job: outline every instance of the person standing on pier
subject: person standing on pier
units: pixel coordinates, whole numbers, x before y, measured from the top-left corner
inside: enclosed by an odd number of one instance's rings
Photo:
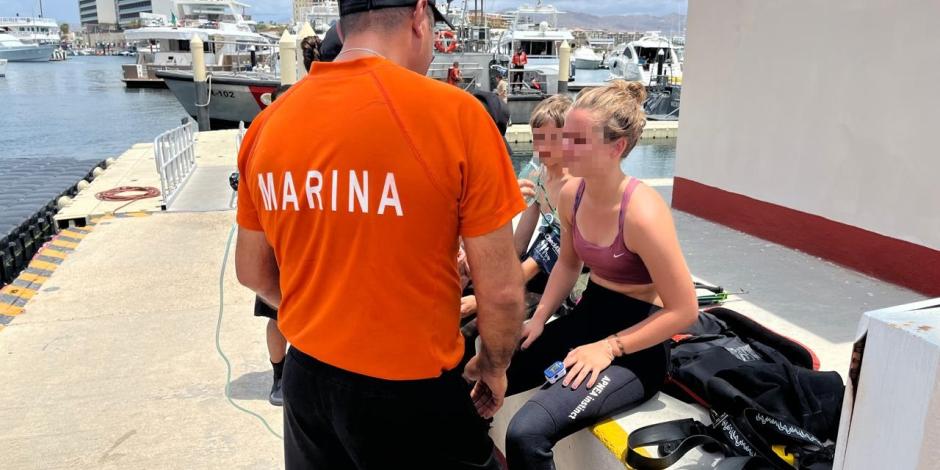
[[[510,75],[510,80],[512,87],[513,92],[518,88],[520,89],[525,87],[524,82],[524,70],[527,63],[527,56],[524,50],[520,47],[512,58],[512,67],[514,70]]]
[[[511,221],[525,206],[502,138],[481,103],[471,95],[425,76],[433,59],[434,23],[445,19],[428,0],[345,0],[340,3],[340,31],[345,45],[334,63],[314,63],[310,72],[254,120],[242,143],[238,166],[244,182],[238,193],[236,267],[239,280],[279,310],[278,326],[291,345],[283,373],[285,468],[374,469],[393,468],[499,469],[486,419],[502,406],[510,357],[519,343],[523,313],[522,271],[514,251]],[[456,259],[459,237],[463,241],[476,289],[481,349],[461,371],[465,343],[459,329],[460,286]]]

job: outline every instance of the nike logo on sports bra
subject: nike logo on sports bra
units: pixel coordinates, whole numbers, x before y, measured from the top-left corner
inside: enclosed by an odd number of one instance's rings
[[[625,253],[627,252],[622,252],[624,253],[614,254],[613,257],[615,258],[619,258],[627,254]]]

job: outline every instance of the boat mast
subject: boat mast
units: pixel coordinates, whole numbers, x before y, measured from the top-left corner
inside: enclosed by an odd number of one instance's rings
[[[42,0],[39,0],[39,8],[40,14],[39,12],[39,17],[43,17],[43,13]]]

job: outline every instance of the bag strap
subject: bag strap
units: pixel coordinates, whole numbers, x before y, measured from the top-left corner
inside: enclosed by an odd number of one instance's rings
[[[642,427],[629,434],[626,461],[631,468],[638,470],[663,470],[673,465],[695,447],[708,446],[720,449],[720,452],[729,457],[722,459],[714,469],[719,470],[775,470],[775,467],[762,457],[739,456],[721,441],[711,436],[708,426],[693,419],[686,419],[660,423]],[[638,454],[638,447],[657,446],[662,457],[649,457]]]
[[[700,422],[693,419],[683,419],[654,424],[637,429],[629,434],[626,461],[630,467],[639,470],[660,470],[665,469],[676,463],[687,453],[695,447],[710,444],[717,445],[724,449],[724,444],[709,435],[707,426]],[[653,445],[672,448],[672,450],[661,457],[647,457],[639,454],[636,449]]]

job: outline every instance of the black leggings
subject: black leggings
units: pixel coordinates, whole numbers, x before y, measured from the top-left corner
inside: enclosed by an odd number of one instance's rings
[[[571,349],[600,340],[638,323],[657,311],[659,307],[613,292],[590,281],[581,300],[572,313],[547,324],[541,336],[526,350],[515,353],[508,371],[508,396],[541,386],[538,392],[514,416],[507,431],[506,442],[507,457],[510,469],[554,469],[552,447],[561,439],[617,413],[633,408],[655,395],[660,389],[665,379],[668,362],[668,349],[665,343],[614,360],[611,366],[601,373],[594,387],[589,390],[584,383],[576,390],[562,386],[562,380],[549,385],[544,378],[544,370],[554,362],[563,360]]]

